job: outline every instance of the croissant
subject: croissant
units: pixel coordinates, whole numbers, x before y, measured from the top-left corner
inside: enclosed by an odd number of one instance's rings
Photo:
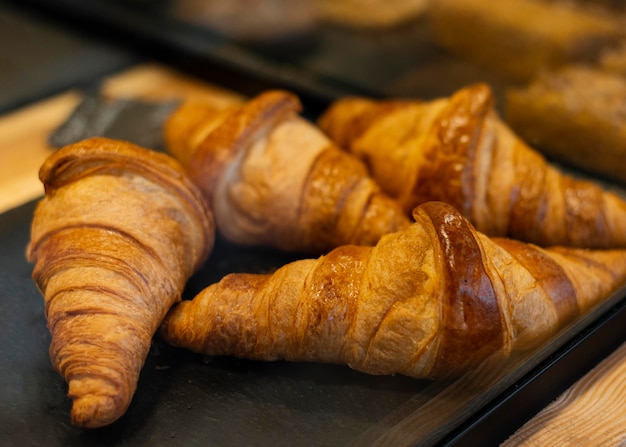
[[[45,187],[46,196],[36,205],[26,256],[34,265],[32,276],[44,297],[47,322],[51,334],[50,357],[53,365],[68,383],[68,396],[72,399],[71,420],[74,425],[92,428],[108,425],[125,413],[135,391],[140,371],[148,353],[153,336],[169,308],[178,300],[188,278],[204,262],[212,248],[215,232],[211,213],[200,192],[173,158],[124,142],[99,138],[93,138],[62,148],[47,159],[40,169],[40,178]]]
[[[503,238],[490,238],[479,232],[451,205],[440,202],[428,202],[415,209],[415,222],[404,230],[383,236],[374,247],[342,246],[317,259],[303,259],[286,264],[271,274],[231,274],[203,290],[191,300],[185,300],[173,307],[161,326],[160,335],[170,344],[208,355],[226,355],[268,361],[280,359],[345,364],[356,370],[372,374],[402,374],[418,378],[434,379],[461,373],[487,357],[535,347],[568,322],[606,297],[626,279],[626,250],[595,251],[576,248],[544,249],[534,245]]]
[[[227,240],[244,245],[268,246],[286,251],[321,253],[343,244],[373,245],[385,233],[396,231],[410,224],[410,220],[396,202],[382,193],[362,162],[339,148],[313,124],[299,115],[301,106],[297,96],[279,90],[265,92],[242,104],[223,110],[215,110],[206,104],[187,102],[177,109],[168,120],[165,127],[165,140],[168,151],[184,165],[213,208],[217,229]]]
[[[575,178],[552,165],[539,153],[514,134],[495,112],[492,92],[486,84],[476,84],[462,89],[450,96],[429,101],[403,100],[376,101],[363,98],[348,98],[336,101],[319,117],[318,124],[337,144],[359,157],[368,165],[372,176],[387,194],[397,199],[408,214],[416,205],[432,200],[445,201],[455,206],[480,231],[490,236],[504,236],[545,246],[561,245],[591,248],[626,247],[626,202],[616,194],[608,191],[591,181]]]

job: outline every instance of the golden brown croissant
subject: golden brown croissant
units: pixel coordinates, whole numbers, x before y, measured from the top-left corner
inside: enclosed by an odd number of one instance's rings
[[[135,391],[139,374],[148,353],[153,335],[170,307],[179,300],[186,281],[208,256],[214,240],[214,226],[211,213],[200,192],[173,158],[120,141],[93,138],[63,148],[51,155],[40,168],[40,178],[44,184],[46,195],[36,206],[27,257],[34,264],[33,277],[45,300],[45,311],[52,338],[50,349],[51,362],[68,383],[68,395],[73,401],[71,419],[74,424],[90,428],[107,425],[124,414]]]
[[[431,200],[445,201],[455,206],[482,232],[490,236],[505,236],[545,246],[560,245],[594,248],[626,247],[626,202],[615,194],[604,190],[593,182],[576,179],[548,163],[545,158],[518,138],[498,116],[494,108],[492,92],[486,84],[477,84],[461,89],[449,97],[423,102],[406,100],[376,101],[360,98],[349,98],[335,102],[319,119],[319,126],[341,146],[365,161],[374,178],[389,195],[396,198],[408,213],[419,204]]]
[[[354,369],[373,374],[402,374],[419,378],[438,378],[452,372],[461,372],[490,355],[533,348],[578,315],[605,298],[626,279],[626,250],[593,251],[575,248],[542,249],[537,246],[503,238],[490,239],[478,232],[450,205],[440,202],[429,202],[415,209],[415,223],[404,230],[384,236],[375,247],[342,246],[317,259],[300,260],[285,265],[272,274],[231,274],[200,292],[194,299],[182,302],[173,307],[162,325],[160,333],[168,343],[208,355],[227,355],[269,361],[279,359],[347,364]]]
[[[170,152],[185,165],[192,178],[201,188],[213,207],[218,231],[231,241],[239,244],[271,246],[282,250],[321,253],[343,244],[373,245],[384,234],[407,226],[411,222],[396,202],[382,193],[379,186],[370,177],[364,164],[355,157],[339,149],[313,124],[298,115],[300,104],[296,96],[284,91],[268,91],[239,106],[224,110],[215,110],[204,104],[185,103],[171,116],[166,125],[166,143]]]

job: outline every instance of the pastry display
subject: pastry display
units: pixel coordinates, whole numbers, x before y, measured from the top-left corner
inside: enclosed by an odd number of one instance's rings
[[[205,102],[184,101],[171,115],[163,128],[170,156],[122,141],[96,137],[63,147],[48,158],[39,173],[47,195],[37,204],[26,257],[34,264],[32,276],[44,298],[52,365],[65,378],[72,403],[71,422],[79,427],[94,428],[111,424],[127,412],[155,334],[165,343],[209,356],[225,355],[255,360],[281,360],[343,364],[373,375],[397,374],[433,380],[466,372],[487,358],[535,348],[605,299],[626,280],[625,221],[623,200],[593,184],[564,176],[512,133],[494,111],[491,90],[479,83],[434,101],[345,98],[334,103],[320,118],[319,127],[301,116],[299,98],[284,90],[269,90],[251,99],[219,109]],[[189,300],[180,301],[190,278],[208,259],[218,230],[233,244],[271,247],[278,250],[315,254],[277,267],[272,273],[230,273]],[[607,248],[603,250],[560,246],[565,244]],[[545,247],[499,236],[528,239]]]
[[[525,86],[508,89],[504,117],[516,133],[539,148],[551,158],[604,178],[626,184],[626,171],[624,163],[626,156],[626,77],[615,72],[580,66],[570,66],[560,70],[544,73]]]
[[[506,81],[523,83],[530,80],[539,72],[568,64],[595,60],[604,47],[613,43],[624,31],[624,22],[612,14],[585,8],[576,8],[570,4],[544,2],[539,0],[505,0],[494,2],[486,2],[479,0],[436,0],[432,3],[430,16],[437,45],[459,57],[498,74]]]
[[[430,201],[414,211],[415,223],[404,230],[385,236],[373,247],[342,246],[317,259],[304,259],[287,264],[271,274],[232,274],[203,290],[194,298],[176,305],[167,316],[160,333],[168,343],[210,356],[225,355],[265,361],[279,360],[339,363],[370,374],[401,374],[419,378],[441,378],[465,371],[491,355],[507,355],[512,351],[529,349],[545,341],[560,328],[601,301],[626,280],[626,250],[545,249],[508,239],[490,239],[478,232],[451,205]]]
[[[340,146],[361,159],[368,165],[372,176],[388,195],[398,200],[408,215],[417,205],[433,200],[443,201],[453,205],[482,232],[490,236],[505,236],[544,246],[561,245],[594,248],[626,247],[626,201],[615,193],[603,189],[596,183],[566,175],[520,138],[500,119],[495,109],[491,90],[486,84],[474,84],[445,97],[429,101],[407,100],[375,100],[357,97],[340,99],[330,106],[319,119],[319,126]]]
[[[497,414],[523,400],[527,409],[554,398],[622,341],[626,290],[626,7],[617,0],[233,0],[129,0],[108,8],[102,0],[81,8],[59,5],[47,12],[114,29],[117,37],[92,54],[74,54],[72,23],[32,23],[20,8],[16,23],[37,29],[35,39],[52,39],[81,64],[70,64],[51,53],[1,120],[6,163],[5,195],[28,188],[33,193],[7,205],[0,229],[5,241],[3,287],[4,383],[0,430],[10,445],[422,445],[507,436],[532,415],[521,411],[508,421]],[[591,417],[612,428],[625,425],[606,411]],[[12,75],[33,72],[31,56],[21,58]],[[607,386],[588,395],[606,400]],[[130,36],[140,44],[134,50],[122,45]],[[32,92],[32,79],[49,80]],[[597,440],[597,424],[587,424]]]
[[[218,231],[227,239],[237,244],[273,247],[281,250],[321,254],[342,244],[374,245],[382,235],[405,227],[411,222],[397,203],[382,192],[361,161],[340,149],[312,123],[298,115],[301,106],[297,97],[289,92],[277,90],[265,92],[239,106],[218,110],[206,104],[187,102],[174,112],[166,124],[165,137],[169,152],[182,163],[212,206]]]
[[[44,298],[51,364],[66,381],[73,425],[86,428],[109,426],[127,413],[156,333],[159,348],[184,348],[199,354],[268,361],[281,360],[340,364],[371,375],[400,375],[433,381],[471,372],[486,359],[506,360],[513,353],[538,349],[613,294],[626,280],[626,206],[624,200],[593,182],[566,175],[499,119],[491,87],[480,82],[435,100],[350,98],[337,99],[314,123],[304,117],[298,96],[285,90],[270,90],[220,106],[189,96],[170,107],[163,131],[167,154],[122,141],[98,137],[65,146],[49,157],[39,171],[46,195],[36,207],[26,254],[33,266],[32,277]],[[240,256],[248,245],[263,259],[257,269]],[[280,251],[290,251],[290,260],[263,264]],[[217,231],[220,235],[218,259],[209,258]]]
[[[45,187],[46,196],[38,203],[33,219],[27,257],[34,265],[32,276],[45,301],[45,314],[51,335],[50,358],[53,366],[68,382],[68,395],[73,401],[71,413],[72,424],[93,429],[110,424],[125,413],[135,392],[139,375],[150,348],[153,336],[169,308],[179,300],[188,279],[206,260],[213,246],[214,226],[212,215],[201,194],[175,160],[168,156],[124,142],[99,138],[93,138],[63,148],[51,155],[41,167],[40,178]]]

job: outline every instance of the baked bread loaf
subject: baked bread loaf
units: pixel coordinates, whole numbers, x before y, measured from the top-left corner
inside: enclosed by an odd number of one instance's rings
[[[285,265],[272,274],[231,274],[200,292],[195,298],[181,302],[170,311],[159,332],[167,343],[207,355],[226,355],[265,361],[280,360],[337,363],[371,374],[401,374],[418,378],[441,378],[466,371],[488,357],[536,347],[575,318],[603,300],[626,280],[626,250],[595,251],[563,248],[545,249],[508,239],[490,239],[478,232],[449,204],[431,202],[416,208],[415,223],[404,230],[384,236],[375,247],[342,246],[317,259],[300,260]]]
[[[184,22],[208,29],[230,39],[248,44],[264,44],[297,38],[314,30],[318,20],[318,13],[315,3],[310,0],[177,0],[171,3],[169,11],[174,17]]]
[[[429,101],[397,100],[377,101],[365,98],[346,98],[336,101],[319,117],[319,126],[338,144],[366,162],[373,177],[386,193],[400,202],[408,216],[417,205],[434,199],[452,204],[482,232],[490,236],[506,236],[544,246],[562,245],[592,248],[626,247],[626,201],[616,194],[602,189],[598,184],[569,176],[548,163],[545,158],[516,135],[499,117],[495,109],[491,89],[485,84],[476,84],[459,90],[450,96]]]
[[[149,351],[153,335],[170,307],[180,299],[187,280],[206,259],[213,245],[214,227],[211,213],[198,190],[175,160],[168,156],[120,141],[93,138],[63,148],[52,154],[41,167],[40,178],[45,187],[46,196],[36,205],[26,257],[35,265],[32,275],[45,300],[45,312],[51,336],[50,355],[52,365],[67,380],[69,396],[72,400],[71,420],[74,425],[90,428],[102,427],[115,421],[125,413],[134,394],[141,369]]]
[[[343,26],[358,28],[383,29],[401,25],[415,20],[427,13],[431,0],[315,0],[320,20]]]
[[[575,5],[581,7],[592,9],[599,9],[619,12],[626,11],[626,4],[621,0],[542,0],[542,1],[565,4]]]
[[[619,43],[612,47],[608,48],[601,53],[597,66],[597,68],[620,75],[626,79],[626,40],[619,41]],[[626,3],[623,4],[626,8]]]
[[[551,158],[599,176],[626,184],[626,77],[619,74],[583,66],[570,66],[559,70],[545,73],[523,87],[510,88],[507,92],[504,117],[517,134],[534,145]]]
[[[430,17],[432,21],[435,40],[438,46],[460,57],[499,75],[506,81],[525,83],[540,72],[568,64],[595,60],[603,47],[612,44],[623,32],[623,23],[613,15],[558,3],[551,3],[538,0],[503,0],[492,2],[477,0],[435,0],[431,7]]]
[[[380,187],[370,177],[366,167],[360,160],[340,149],[312,123],[299,116],[300,103],[297,97],[287,92],[276,90],[262,93],[244,104],[223,110],[216,110],[207,104],[186,103],[173,113],[166,125],[166,142],[168,149],[185,167],[212,206],[218,230],[227,240],[242,245],[266,246],[288,251],[321,254],[337,246],[347,244],[374,245],[381,235],[409,226],[410,220],[396,202],[381,192]]]

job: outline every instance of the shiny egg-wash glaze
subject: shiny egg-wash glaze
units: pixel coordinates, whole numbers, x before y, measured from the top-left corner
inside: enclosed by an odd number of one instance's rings
[[[382,237],[375,247],[342,246],[317,259],[300,260],[286,265],[269,275],[232,274],[202,291],[192,300],[181,302],[168,314],[160,332],[168,343],[208,355],[227,355],[266,361],[279,360],[339,363],[370,374],[402,374],[418,378],[438,378],[465,371],[493,354],[507,355],[514,350],[530,349],[543,342],[566,323],[599,302],[626,280],[626,250],[546,249],[512,240],[497,238],[491,239],[480,233],[453,207],[441,202],[430,202],[417,208],[414,214],[415,222],[408,228]]]
[[[416,205],[432,200],[444,201],[455,206],[482,232],[490,236],[505,236],[544,246],[564,245],[591,248],[626,248],[626,202],[614,193],[606,191],[593,182],[581,180],[565,174],[513,133],[496,113],[492,92],[486,84],[476,84],[461,89],[450,96],[430,101],[404,100],[377,101],[364,98],[345,98],[337,101],[320,117],[318,124],[339,146],[356,155],[368,165],[372,176],[386,193],[400,202],[408,215]]]

